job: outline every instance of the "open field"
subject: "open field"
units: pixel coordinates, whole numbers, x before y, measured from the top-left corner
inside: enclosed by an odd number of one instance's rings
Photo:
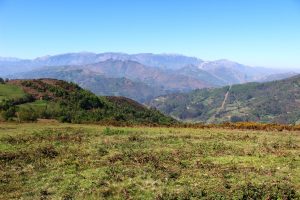
[[[299,199],[300,183],[300,132],[294,131],[265,131],[217,129],[125,127],[106,127],[94,125],[84,125],[54,123],[34,123],[22,124],[0,123],[0,199],[130,199],[295,199]]]

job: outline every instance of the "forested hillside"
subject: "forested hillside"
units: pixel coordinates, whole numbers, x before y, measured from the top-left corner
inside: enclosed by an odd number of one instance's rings
[[[278,81],[263,83],[253,83],[241,84],[214,89],[200,89],[187,94],[175,94],[158,97],[150,102],[149,105],[158,109],[167,114],[182,120],[203,122],[210,123],[216,123],[228,121],[234,122],[241,121],[253,121],[273,123],[295,124],[300,123],[300,76],[294,76],[294,77]]]
[[[53,79],[38,79],[36,80],[13,80],[0,84],[0,105],[1,119],[8,121],[12,120],[21,121],[34,121],[39,118],[52,119],[56,119],[62,122],[82,123],[97,122],[106,123],[131,124],[170,124],[176,122],[171,118],[165,116],[158,111],[148,109],[144,106],[132,100],[122,97],[115,98],[105,97],[99,97],[88,91],[81,88],[75,84]]]

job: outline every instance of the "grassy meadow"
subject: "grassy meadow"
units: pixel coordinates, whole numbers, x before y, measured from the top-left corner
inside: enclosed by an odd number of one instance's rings
[[[25,95],[24,91],[20,88],[18,86],[5,84],[0,84],[0,102],[5,99],[13,98],[11,99],[15,98],[15,99],[24,97]]]
[[[20,124],[8,123],[0,123],[0,199],[299,199],[300,183],[300,131],[265,131],[220,129],[214,128],[209,129],[144,127],[109,127],[94,125],[87,125],[65,124],[53,122],[41,122]]]

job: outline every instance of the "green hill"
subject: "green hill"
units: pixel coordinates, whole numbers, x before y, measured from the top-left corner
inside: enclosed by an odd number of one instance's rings
[[[99,97],[92,93],[79,87],[78,85],[55,79],[37,79],[33,80],[12,80],[4,84],[0,84],[0,105],[1,119],[4,120],[30,121],[34,121],[38,118],[56,119],[62,122],[83,123],[106,123],[129,124],[156,124],[167,125],[175,122],[175,120],[162,114],[158,110],[148,109],[142,105],[132,100],[122,97]]]
[[[239,121],[254,121],[271,123],[300,124],[300,76],[294,76],[294,77],[287,79],[265,83],[252,83],[242,84],[213,89],[206,89],[196,90],[190,93],[184,94],[175,94],[158,97],[150,102],[149,105],[157,108],[164,113],[172,116],[181,120],[211,123],[218,123],[228,121],[236,122]]]

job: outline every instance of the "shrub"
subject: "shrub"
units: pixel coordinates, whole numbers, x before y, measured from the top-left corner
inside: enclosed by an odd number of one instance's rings
[[[65,115],[61,116],[58,118],[59,122],[66,123],[66,122],[69,123],[71,122],[71,116],[69,115]]]
[[[1,114],[2,118],[6,121],[12,120],[12,118],[16,116],[15,115],[16,110],[14,106],[13,106],[11,107],[10,107],[6,110],[2,111]]]
[[[34,110],[34,109],[31,108],[31,107],[28,107],[24,108],[20,108],[19,113],[18,111],[18,115],[19,121],[24,122],[32,122],[37,121],[37,115]]]
[[[242,118],[238,116],[231,116],[230,121],[233,122],[240,122],[244,121],[243,118]]]
[[[238,192],[242,194],[239,198],[240,199],[298,199],[299,197],[297,194],[296,190],[290,185],[289,185],[282,183],[277,183],[270,185],[257,185],[250,183],[249,183],[239,188]]]

